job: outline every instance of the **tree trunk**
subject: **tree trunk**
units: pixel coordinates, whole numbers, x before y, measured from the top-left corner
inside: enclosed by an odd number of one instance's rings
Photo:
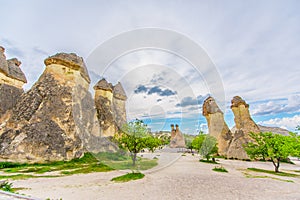
[[[271,159],[272,162],[275,168],[275,172],[278,173],[279,172],[280,162],[280,158],[278,158],[276,163],[275,160]]]
[[[132,158],[133,162],[133,166],[135,166],[136,162],[136,159],[137,153],[133,153],[133,157]]]

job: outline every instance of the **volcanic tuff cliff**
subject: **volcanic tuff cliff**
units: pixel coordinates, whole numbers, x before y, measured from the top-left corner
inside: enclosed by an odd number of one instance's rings
[[[28,92],[22,94],[20,98],[16,101],[15,105],[8,108],[5,114],[0,121],[0,156],[1,160],[25,162],[41,162],[59,160],[68,160],[82,156],[85,150],[97,151],[99,145],[105,146],[112,147],[106,140],[99,140],[100,134],[99,124],[94,106],[94,101],[89,91],[88,92],[90,80],[86,67],[82,58],[74,54],[60,53],[45,59],[45,63],[46,67],[43,73],[37,81]],[[7,69],[2,56],[1,61],[1,69]],[[17,87],[23,91],[21,86],[18,81]],[[10,80],[6,74],[5,80]]]

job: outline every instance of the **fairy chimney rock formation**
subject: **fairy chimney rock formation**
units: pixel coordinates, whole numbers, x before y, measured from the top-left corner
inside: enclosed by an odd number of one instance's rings
[[[114,86],[110,83],[109,83],[103,78],[94,86],[95,94],[95,104],[97,112],[97,116],[98,118],[101,130],[101,135],[105,137],[112,136],[119,131],[126,122],[126,103],[127,97],[125,92],[120,82]]]
[[[111,83],[108,83],[104,78],[99,81],[98,81],[94,87],[95,92],[95,96],[94,99],[97,112],[97,115],[99,122],[101,130],[101,136],[106,136],[104,137],[112,136],[117,132],[117,128],[114,119],[112,106],[113,96],[113,87]]]
[[[6,112],[12,109],[23,92],[24,92],[22,87],[27,82],[26,78],[24,74],[20,68],[21,63],[18,59],[14,58],[7,60],[5,54],[4,55],[5,50],[4,48],[0,46],[0,122],[1,124],[1,119]]]
[[[172,123],[171,128],[171,132],[170,147],[173,148],[184,148],[186,147],[185,142],[185,141],[184,137],[182,133],[179,129],[179,125],[176,124],[176,129],[174,129],[174,125]]]
[[[59,160],[68,160],[80,157],[84,151],[83,139],[80,131],[82,127],[86,125],[85,129],[87,129],[86,134],[91,131],[91,121],[94,114],[88,111],[93,107],[93,101],[88,91],[90,80],[83,59],[75,54],[60,53],[45,59],[46,68],[43,73],[37,81],[28,92],[23,93],[12,110],[7,122],[0,130],[0,156],[1,160],[20,162],[41,162]],[[79,128],[76,122],[81,123]],[[18,62],[12,61],[17,66]]]
[[[125,92],[120,82],[119,82],[114,86],[113,95],[113,112],[115,121],[118,128],[119,129],[121,129],[124,124],[126,123],[126,103],[127,97]]]
[[[214,98],[213,97],[209,97],[204,101],[203,106],[203,115],[206,118],[208,126],[209,134],[213,136],[217,139],[218,147],[218,153],[223,156],[227,156],[227,151],[230,144],[232,138],[232,134],[225,121],[224,118],[223,112],[221,110],[218,106]]]
[[[252,140],[249,136],[249,132],[258,133],[261,131],[257,125],[252,119],[249,112],[249,106],[241,97],[237,96],[234,96],[231,102],[231,108],[233,112],[234,116],[234,120],[236,125],[235,127],[235,131],[233,137],[233,139],[228,150],[228,157],[230,158],[243,159],[249,159],[248,155],[247,154],[244,150],[243,145]]]

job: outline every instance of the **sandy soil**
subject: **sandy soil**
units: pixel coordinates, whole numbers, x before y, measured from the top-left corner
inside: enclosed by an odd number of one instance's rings
[[[167,167],[162,168],[159,165],[155,170],[145,171],[146,175],[144,179],[123,183],[116,183],[109,181],[114,177],[124,174],[124,171],[115,171],[103,173],[96,173],[80,175],[75,175],[58,178],[43,178],[13,181],[14,187],[24,187],[29,189],[20,191],[20,193],[43,199],[49,198],[54,199],[72,200],[77,199],[102,199],[100,200],[109,199],[129,199],[133,200],[138,199],[170,199],[174,200],[185,199],[220,199],[224,200],[229,199],[273,199],[300,199],[300,178],[280,177],[280,179],[292,180],[294,182],[288,182],[281,180],[276,180],[269,178],[246,178],[244,172],[247,167],[255,167],[273,170],[272,163],[254,162],[249,162],[230,160],[220,160],[221,165],[227,169],[229,173],[215,172],[211,170],[217,165],[198,162],[198,157],[190,155],[182,156],[178,154],[173,154],[176,161]],[[281,170],[300,170],[300,165],[282,164]],[[164,158],[161,154],[161,164],[165,165],[164,160],[170,158],[170,155]],[[250,171],[250,174],[254,175],[256,174]],[[261,173],[258,175],[267,175]]]

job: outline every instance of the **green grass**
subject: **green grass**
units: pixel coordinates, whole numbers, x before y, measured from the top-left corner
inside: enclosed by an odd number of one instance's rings
[[[119,152],[115,153],[109,152],[101,152],[93,155],[100,161],[123,161],[131,159],[130,156],[126,155],[125,153]]]
[[[228,172],[223,166],[217,167],[218,166],[215,167],[211,170],[218,172],[228,173]]]
[[[128,173],[124,175],[116,177],[112,179],[111,180],[111,181],[120,182],[127,182],[133,180],[142,179],[145,175],[141,173],[137,173],[131,172],[133,173]]]
[[[157,159],[137,158],[136,166],[133,167],[131,157],[126,155],[122,153],[113,153],[104,152],[96,154],[86,153],[82,158],[74,159],[70,161],[58,161],[46,163],[36,163],[30,164],[26,163],[22,163],[0,162],[0,170],[6,174],[0,175],[0,179],[10,179],[15,180],[33,178],[45,177],[49,177],[49,178],[62,176],[76,174],[83,174],[95,172],[105,172],[113,170],[121,170],[125,169],[138,170],[146,170],[151,168],[157,165]],[[44,174],[48,172],[57,172],[56,175],[52,175]]]
[[[199,162],[207,163],[214,164],[220,164],[218,162],[210,160],[202,159],[200,159]]]
[[[293,183],[295,181],[290,180],[282,179],[275,177],[266,176],[256,175],[252,175],[246,172],[243,172],[246,178],[267,178],[271,179],[285,182],[289,182]]]
[[[145,170],[150,169],[154,167],[158,164],[157,161],[157,159],[152,159],[152,160],[144,158],[140,159],[140,158],[136,161],[136,165],[134,167],[132,161],[133,160],[119,161],[108,161],[104,163],[109,166],[113,169],[118,170],[130,169],[131,170]]]
[[[277,172],[270,170],[261,169],[257,168],[246,168],[251,171],[265,173],[279,176],[292,177],[297,177],[300,175],[291,173],[283,172]]]
[[[47,177],[51,178],[53,177],[57,177],[60,175],[45,175],[41,176],[41,174],[48,172],[56,171],[60,171],[62,175],[67,175],[83,173],[100,172],[104,172],[109,171],[113,169],[101,163],[90,153],[85,153],[85,155],[81,158],[74,159],[70,161],[58,161],[47,163],[41,163],[27,164],[4,162],[0,163],[0,168],[4,172],[11,175],[0,175],[0,179],[7,179],[7,178],[15,180],[20,179]]]
[[[83,174],[95,172],[107,172],[112,170],[112,168],[100,163],[96,163],[96,164],[89,165],[85,167],[81,168],[78,168],[74,170],[65,171],[61,171],[61,174],[67,175],[78,174]]]
[[[61,177],[58,175],[45,175],[39,176],[27,174],[15,174],[13,175],[0,175],[0,180],[5,179],[17,180],[21,180],[31,178],[50,178]]]
[[[132,158],[124,153],[120,152],[116,153],[104,152],[102,152],[94,155],[100,161],[113,169],[118,170],[130,169],[131,170],[146,170],[155,167],[157,164],[157,158],[155,159],[149,159],[145,158],[137,157],[136,165],[134,167],[133,165]]]

